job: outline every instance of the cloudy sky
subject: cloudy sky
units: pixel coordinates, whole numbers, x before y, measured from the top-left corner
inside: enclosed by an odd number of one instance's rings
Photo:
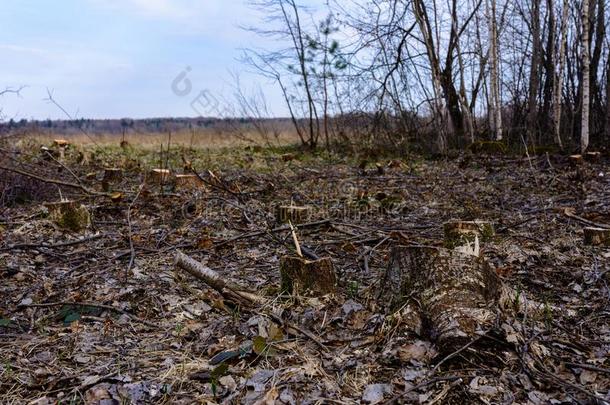
[[[5,95],[0,100],[5,118],[26,119],[67,118],[58,108],[45,101],[47,88],[53,91],[54,97],[71,115],[90,118],[197,116],[190,104],[203,91],[206,99],[228,97],[233,83],[230,72],[239,72],[244,87],[251,88],[261,85],[276,115],[282,115],[284,111],[277,90],[266,81],[249,74],[239,60],[240,48],[261,45],[260,40],[238,26],[255,24],[261,18],[242,0],[3,0],[0,15],[0,88],[26,86],[19,97]],[[171,83],[183,72],[191,85],[190,93],[184,81],[180,81],[178,96]]]

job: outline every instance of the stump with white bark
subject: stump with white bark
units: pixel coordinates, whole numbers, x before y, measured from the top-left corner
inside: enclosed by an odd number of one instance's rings
[[[278,223],[286,223],[290,222],[294,224],[300,224],[306,222],[310,218],[311,212],[311,207],[305,206],[299,206],[287,205],[285,206],[278,206],[276,210],[276,219]]]
[[[308,260],[304,258],[296,256],[283,256],[280,261],[281,289],[291,294],[310,295],[318,296],[336,292],[336,276],[333,264],[330,258],[323,258],[316,260]]]
[[[378,297],[379,304],[389,312],[402,307],[416,307],[419,311],[423,334],[438,343],[440,347],[448,349],[459,347],[477,336],[477,332],[489,329],[494,325],[501,283],[495,272],[483,258],[448,249],[424,246],[397,246],[392,249],[389,266],[381,281]]]
[[[584,233],[584,238],[585,244],[589,245],[598,246],[610,246],[610,229],[593,227],[587,227],[583,229]]]
[[[449,248],[454,248],[456,247],[474,243],[476,238],[481,242],[489,241],[496,234],[492,223],[485,221],[461,221],[455,220],[444,223],[445,246]]]
[[[84,205],[72,200],[66,200],[68,201],[63,201],[48,203],[44,204],[48,211],[50,219],[62,229],[68,230],[76,232],[84,230],[90,226],[90,215],[88,210]]]
[[[152,169],[149,173],[149,181],[153,184],[163,185],[169,182],[171,178],[171,174],[170,170],[166,169]]]

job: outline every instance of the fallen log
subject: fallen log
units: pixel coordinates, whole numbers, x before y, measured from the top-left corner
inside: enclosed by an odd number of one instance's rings
[[[450,350],[471,340],[481,331],[491,328],[496,320],[497,304],[500,293],[501,282],[494,271],[483,258],[448,249],[425,246],[397,246],[392,249],[389,266],[381,282],[378,297],[379,304],[387,310],[391,311],[406,305],[414,305],[418,308],[421,319],[422,333],[438,344],[440,348]]]
[[[176,252],[175,259],[175,267],[184,270],[196,278],[204,282],[227,298],[249,306],[259,305],[263,305],[267,303],[266,299],[253,293],[246,291],[245,287],[223,280],[222,276],[213,270],[179,251]]]
[[[175,258],[175,267],[184,270],[196,278],[204,282],[228,299],[239,303],[249,307],[254,307],[258,305],[266,306],[270,302],[263,297],[246,291],[243,287],[226,281],[217,273],[208,267],[177,250]],[[296,324],[284,319],[279,315],[269,310],[263,313],[257,312],[256,313],[270,317],[273,321],[286,328],[287,332],[297,335],[300,334],[308,338],[318,345],[323,351],[329,351],[320,340],[312,333]]]

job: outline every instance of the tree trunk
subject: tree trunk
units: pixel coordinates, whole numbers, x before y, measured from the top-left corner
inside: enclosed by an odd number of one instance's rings
[[[595,10],[595,28],[590,23],[589,34],[589,42],[593,41],[591,36],[595,31],[595,41],[590,44],[594,46],[591,52],[590,63],[590,95],[591,99],[590,103],[594,117],[598,114],[603,114],[601,87],[598,82],[598,73],[602,55],[603,48],[607,39],[605,36],[606,31],[605,14],[605,0],[594,0],[594,4],[590,4],[590,8]],[[600,126],[594,126],[593,131],[600,129]],[[594,16],[590,15],[589,23],[593,20]]]
[[[415,0],[413,6],[416,19],[423,37],[424,43],[426,47],[428,59],[431,67],[432,83],[434,94],[434,99],[432,103],[433,114],[435,115],[434,120],[437,124],[438,132],[438,136],[437,140],[438,148],[441,152],[445,152],[447,148],[448,113],[447,108],[443,98],[441,73],[439,63],[439,59],[435,49],[430,22],[427,16],[425,5],[422,0]]]
[[[544,61],[544,77],[542,111],[539,118],[543,121],[545,132],[544,143],[551,141],[546,135],[549,124],[552,124],[551,110],[553,95],[553,87],[555,75],[555,65],[554,65],[556,50],[555,51],[556,37],[556,25],[554,5],[555,0],[547,0],[548,20],[548,29]]]
[[[541,55],[540,21],[540,4],[541,0],[533,0],[532,3],[531,28],[532,40],[532,52],[530,72],[529,85],[528,110],[527,125],[530,135],[538,134],[537,109],[538,90],[540,81],[539,70]]]
[[[583,0],[582,9],[582,79],[583,83],[582,87],[581,142],[581,153],[585,153],[589,144],[589,121],[590,99],[590,66],[589,43],[589,0]]]
[[[499,141],[503,139],[502,128],[502,110],[500,96],[499,73],[498,52],[498,48],[497,44],[498,38],[496,18],[496,0],[491,0],[487,2],[489,25],[489,35],[490,47],[489,51],[490,69],[490,91],[491,105],[490,124],[495,140]]]
[[[610,144],[610,58],[609,56],[607,61],[606,80],[606,118],[605,139],[605,143],[606,145]]]
[[[568,15],[569,7],[568,0],[564,0],[562,8],[561,25],[561,36],[559,50],[556,59],[555,65],[558,65],[558,70],[554,75],[553,98],[554,96],[553,107],[554,134],[556,144],[563,150],[563,146],[560,132],[561,126],[563,80],[566,51],[567,41]]]

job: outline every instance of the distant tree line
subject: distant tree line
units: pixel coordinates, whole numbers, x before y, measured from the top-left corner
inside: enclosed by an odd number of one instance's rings
[[[254,124],[253,119],[249,118],[212,118],[200,117],[198,118],[163,118],[131,119],[127,118],[119,119],[91,119],[63,120],[29,120],[25,119],[17,120],[11,119],[5,122],[0,122],[0,134],[6,134],[16,132],[32,133],[41,132],[69,134],[84,131],[92,135],[99,134],[107,134],[138,133],[142,134],[175,132],[206,129],[221,131],[227,131],[236,127],[246,127]],[[281,124],[287,119],[267,119]],[[260,121],[260,117],[256,122]]]
[[[265,13],[265,21],[252,31],[276,40],[277,48],[245,51],[243,59],[265,76],[275,81],[282,92],[294,125],[304,145],[315,147],[321,143],[350,142],[398,146],[417,141],[440,151],[484,140],[527,145],[554,145],[557,149],[574,150],[610,144],[610,69],[608,25],[610,14],[606,0],[449,0],[445,2],[420,0],[371,0],[331,1],[325,10],[307,8],[300,0],[253,0],[252,5]]]

